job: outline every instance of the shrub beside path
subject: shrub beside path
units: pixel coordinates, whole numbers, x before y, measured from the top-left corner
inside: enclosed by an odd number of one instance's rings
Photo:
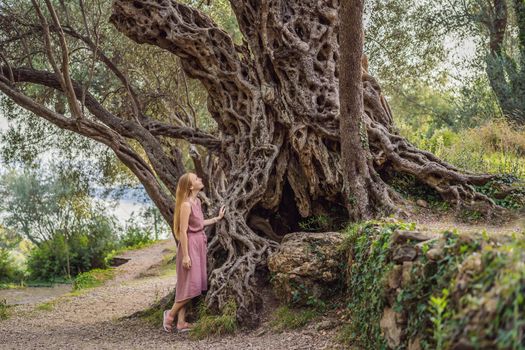
[[[174,287],[175,277],[172,273],[162,272],[163,262],[173,254],[174,246],[173,241],[167,240],[139,250],[125,252],[120,256],[131,259],[127,263],[116,268],[116,277],[102,286],[62,296],[47,303],[48,307],[44,308],[34,304],[16,306],[12,309],[10,318],[0,322],[0,349],[128,349],[250,349],[336,349],[340,347],[334,342],[336,330],[316,331],[314,323],[298,330],[279,333],[269,329],[268,320],[264,320],[260,328],[249,332],[240,331],[234,335],[197,341],[189,339],[187,335],[169,334],[142,319],[126,317],[138,311],[146,309],[155,300],[164,296]]]

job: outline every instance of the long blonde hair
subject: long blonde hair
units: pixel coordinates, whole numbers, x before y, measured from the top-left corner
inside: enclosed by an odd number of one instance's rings
[[[175,206],[173,226],[173,231],[175,239],[179,242],[180,234],[180,213],[182,204],[189,198],[192,190],[190,188],[192,184],[190,176],[191,173],[189,172],[184,174],[179,178],[176,191]]]

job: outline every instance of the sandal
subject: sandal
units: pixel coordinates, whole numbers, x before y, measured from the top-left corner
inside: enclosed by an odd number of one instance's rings
[[[164,331],[169,332],[173,331],[172,330],[172,327],[168,327],[169,325],[167,323],[167,312],[168,314],[170,310],[165,310],[163,314],[163,327]]]
[[[179,328],[177,324],[176,330],[177,328],[177,332],[182,333],[190,331],[193,326],[193,325],[186,322],[185,321],[185,325],[183,327]]]

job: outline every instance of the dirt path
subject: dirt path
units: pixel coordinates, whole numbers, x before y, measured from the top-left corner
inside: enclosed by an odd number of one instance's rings
[[[23,305],[15,307],[10,318],[0,322],[0,349],[187,349],[266,349],[336,349],[340,347],[333,342],[335,331],[317,332],[312,324],[300,330],[280,333],[266,331],[266,322],[257,330],[249,332],[241,332],[233,336],[199,341],[193,341],[184,335],[168,334],[140,319],[129,319],[125,317],[148,307],[153,301],[166,295],[174,286],[175,278],[172,274],[160,273],[157,268],[174,247],[173,241],[165,241],[144,249],[128,252],[122,257],[129,258],[129,262],[116,268],[117,272],[115,279],[100,287],[87,290],[79,295],[68,295],[57,298],[50,303],[52,310],[45,310],[33,304]]]
[[[463,222],[454,217],[454,213],[440,214],[434,214],[429,211],[428,212],[415,215],[406,220],[416,222],[418,228],[426,228],[433,231],[442,231],[456,229],[460,232],[467,232],[472,233],[476,232],[480,233],[484,230],[491,235],[508,235],[515,233],[525,232],[525,215],[516,219],[509,220],[503,223],[495,223],[483,221],[469,223]]]

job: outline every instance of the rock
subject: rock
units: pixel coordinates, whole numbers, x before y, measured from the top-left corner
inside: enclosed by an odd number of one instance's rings
[[[421,344],[420,346],[421,337],[419,336],[417,337],[409,340],[408,349],[409,350],[421,350]]]
[[[131,259],[127,258],[119,257],[115,256],[110,260],[109,265],[112,267],[117,267],[126,263]]]
[[[395,265],[390,272],[387,278],[387,283],[389,288],[392,289],[396,289],[400,286],[402,274],[402,266],[400,265]]]
[[[477,349],[466,339],[461,338],[458,342],[453,345],[452,344],[451,350],[472,350]]]
[[[309,297],[320,298],[333,293],[333,286],[343,275],[340,265],[344,258],[336,248],[343,240],[342,234],[337,232],[313,233],[300,232],[288,234],[284,237],[278,250],[268,258],[268,268],[273,275],[272,282],[277,297],[286,303],[305,304]]]
[[[428,203],[424,200],[422,199],[418,199],[416,202],[417,205],[421,207],[427,208],[429,207]]]
[[[435,236],[428,232],[415,231],[405,230],[397,230],[393,233],[392,238],[395,243],[404,243],[410,240],[419,241],[419,242],[426,241],[431,240],[429,239],[435,238]]]
[[[426,256],[429,260],[436,261],[437,261],[444,257],[443,256],[444,254],[443,247],[434,247],[436,248],[429,249],[426,254]]]
[[[259,337],[263,335],[267,332],[267,329],[263,329],[265,328],[261,329],[254,334],[257,337]]]
[[[400,262],[409,261],[413,261],[417,256],[417,251],[415,247],[408,245],[404,245],[399,247],[394,251],[393,258],[393,260],[398,263]]]
[[[460,265],[458,269],[458,273],[456,277],[456,281],[454,289],[454,295],[458,300],[462,292],[466,290],[473,276],[478,274],[482,271],[483,267],[480,253],[474,252],[463,261]]]
[[[327,330],[332,329],[336,327],[340,324],[340,322],[336,320],[329,319],[319,322],[316,326],[316,330]]]
[[[410,283],[412,276],[412,268],[414,263],[412,262],[404,261],[402,267],[401,286],[401,287],[405,287],[406,286]]]
[[[380,327],[384,337],[388,344],[390,348],[395,348],[400,345],[401,335],[402,330],[399,326],[396,321],[397,317],[396,313],[393,309],[389,308],[385,308],[382,317],[380,321]]]
[[[483,267],[483,265],[481,259],[481,255],[477,252],[475,252],[467,257],[459,267],[459,272],[460,274],[467,273],[474,275],[482,271]]]

